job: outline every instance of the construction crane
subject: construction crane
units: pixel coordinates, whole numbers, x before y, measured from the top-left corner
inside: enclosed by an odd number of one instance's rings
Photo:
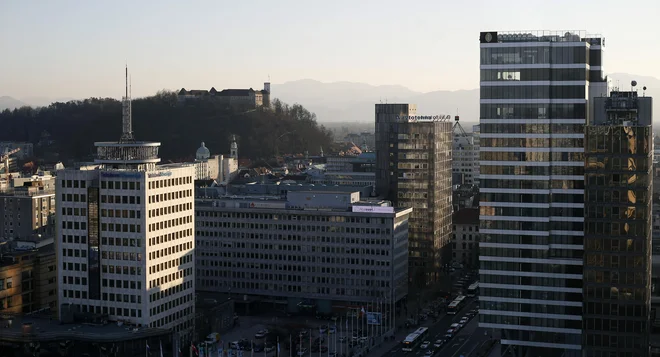
[[[8,181],[10,179],[9,174],[9,157],[15,154],[20,151],[20,148],[17,148],[13,150],[6,149],[5,153],[1,155],[0,156],[0,162],[4,163],[5,173],[4,171],[5,175]]]

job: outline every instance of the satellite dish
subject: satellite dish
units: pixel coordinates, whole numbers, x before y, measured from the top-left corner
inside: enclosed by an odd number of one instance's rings
[[[648,89],[647,88],[645,85],[643,88],[644,91]]]
[[[632,82],[631,80],[631,86],[633,87],[637,86],[637,81],[633,80]]]

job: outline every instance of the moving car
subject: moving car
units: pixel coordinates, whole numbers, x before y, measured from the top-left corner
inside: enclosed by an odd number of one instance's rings
[[[425,349],[429,347],[430,345],[430,341],[425,341],[421,344],[420,348],[423,349]]]
[[[434,346],[436,348],[441,348],[445,341],[441,339],[439,339],[435,341]]]
[[[259,331],[255,334],[255,339],[258,339],[265,338],[269,331],[267,329],[263,329]]]
[[[429,349],[425,354],[425,356],[429,357],[434,355],[435,353],[436,352],[432,349]]]

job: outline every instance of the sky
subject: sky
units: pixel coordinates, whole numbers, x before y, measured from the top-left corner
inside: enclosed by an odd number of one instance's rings
[[[413,0],[405,1],[375,0],[298,0],[202,1],[141,0],[137,1],[109,0],[80,1],[76,0],[0,0],[0,96],[61,98],[120,97],[124,89],[124,65],[128,63],[134,97],[151,95],[162,89],[259,88],[269,79],[274,84],[309,78],[324,82],[347,81],[379,85],[398,84],[417,91],[471,89],[479,86],[479,32],[490,30],[585,30],[591,34],[602,34],[606,40],[604,67],[607,73],[623,72],[660,78],[660,48],[657,37],[660,33],[660,0],[640,0],[630,3],[621,0],[483,1]]]

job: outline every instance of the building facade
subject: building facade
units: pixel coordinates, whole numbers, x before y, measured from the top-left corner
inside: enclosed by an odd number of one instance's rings
[[[123,135],[119,142],[97,142],[96,170],[65,169],[57,173],[57,233],[56,237],[57,259],[62,268],[58,270],[59,293],[58,298],[62,313],[60,318],[64,319],[66,311],[105,315],[109,321],[120,321],[128,325],[171,329],[180,343],[191,340],[194,320],[194,167],[188,164],[156,165],[160,160],[157,155],[159,143],[134,141],[131,128],[130,101],[128,94],[124,99]]]
[[[416,286],[422,287],[436,280],[442,266],[451,260],[451,246],[452,188],[451,184],[452,124],[448,121],[416,121],[416,106],[409,104],[375,104],[376,144],[376,193],[393,202],[394,207],[410,207],[414,209],[410,217],[409,250],[409,263],[410,281]]]
[[[452,222],[453,226],[452,243],[452,263],[460,264],[471,269],[478,268],[479,244],[479,208],[464,208],[454,212]]]
[[[225,89],[218,92],[214,87],[209,90],[187,90],[183,87],[178,94],[178,98],[180,102],[184,102],[193,99],[208,98],[212,98],[233,107],[242,108],[253,108],[264,107],[269,108],[271,103],[270,96],[270,92],[271,90],[269,82],[265,82],[263,90],[255,90],[251,88],[247,89]]]
[[[595,98],[594,117],[586,128],[585,149],[585,205],[583,337],[584,357],[616,356],[649,356],[651,293],[652,170],[653,166],[651,97],[637,97],[637,92],[612,92],[609,97]]]
[[[51,239],[48,245],[38,248],[26,250],[20,249],[3,250],[0,262],[0,312],[7,314],[23,314],[43,312],[48,314],[57,311],[57,270],[54,247]]]
[[[527,33],[482,32],[480,38],[480,210],[480,326],[495,330],[501,337],[502,353],[517,356],[553,356],[576,357],[582,355],[582,283],[584,216],[584,126],[591,114],[590,98],[607,94],[607,83],[602,73],[601,63],[603,39],[564,31]]]
[[[196,203],[197,277],[198,290],[239,295],[279,304],[289,312],[297,313],[301,304],[314,306],[320,313],[330,313],[343,307],[393,303],[401,301],[407,294],[408,261],[408,218],[412,210],[360,202],[360,192],[288,191],[285,198],[256,196],[228,196],[218,199],[198,199]]]
[[[35,235],[39,235],[52,238],[55,233],[55,213],[56,208],[55,199],[55,190],[54,186],[47,186],[39,185],[38,182],[29,182],[33,185],[15,188],[0,194],[0,240],[8,240],[29,238]]]
[[[479,167],[479,149],[478,138],[475,146],[474,132],[466,132],[460,124],[458,115],[456,115],[453,133],[452,158],[452,185],[474,185],[479,182],[475,174],[475,167]]]

